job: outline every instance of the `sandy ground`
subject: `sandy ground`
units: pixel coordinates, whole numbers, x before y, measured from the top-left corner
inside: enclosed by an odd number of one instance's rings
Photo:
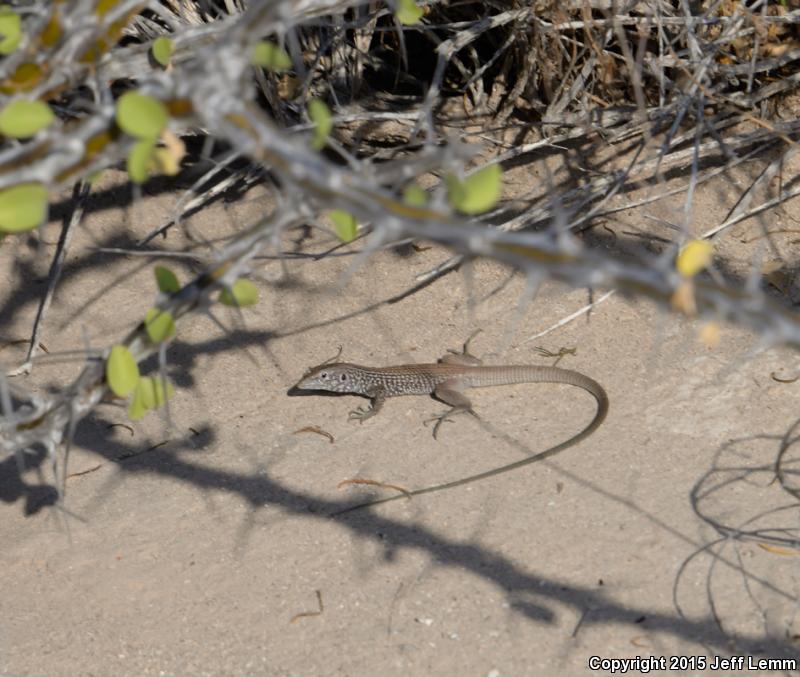
[[[526,281],[493,263],[477,263],[469,276],[457,272],[394,303],[384,304],[449,255],[436,248],[376,254],[340,288],[353,256],[265,263],[259,282],[261,301],[242,316],[217,308],[214,313],[229,332],[202,314],[182,323],[167,356],[177,392],[171,403],[172,430],[157,413],[131,425],[122,406],[104,405],[78,427],[63,511],[55,508],[49,464],[33,453],[21,479],[14,458],[0,463],[0,675],[397,675],[585,675],[593,657],[623,659],[653,656],[669,668],[702,667],[721,657],[792,659],[800,655],[800,562],[794,551],[723,538],[708,520],[747,529],[797,528],[797,505],[770,480],[780,440],[796,421],[796,384],[775,381],[796,375],[795,354],[778,349],[753,357],[754,336],[726,325],[719,348],[710,350],[696,339],[700,323],[679,320],[647,303],[611,296],[591,313],[538,339],[532,337],[587,304],[587,292],[549,283],[522,316],[517,309]],[[472,351],[493,363],[553,364],[534,349],[577,348],[559,364],[582,371],[605,385],[612,405],[607,421],[592,438],[548,461],[468,486],[332,518],[329,514],[371,493],[366,487],[336,487],[347,478],[366,478],[412,488],[463,477],[544,449],[578,432],[594,415],[593,398],[568,386],[524,385],[471,391],[481,421],[463,416],[435,441],[422,421],[443,407],[427,397],[396,398],[364,426],[347,421],[347,412],[364,402],[352,397],[286,396],[305,369],[342,351],[349,361],[376,365],[432,361],[479,329]],[[154,300],[153,260],[93,252],[96,246],[124,246],[163,222],[175,198],[166,192],[135,201],[110,178],[90,207],[86,225],[76,234],[55,303],[47,317],[43,341],[50,352],[110,345],[138,321]],[[22,362],[25,346],[8,343],[28,336],[60,227],[55,223],[28,238],[18,238],[0,248],[0,357],[7,368]],[[194,233],[220,237],[264,208],[257,190],[237,204],[218,203],[192,218]],[[41,389],[71,380],[81,363],[41,364],[22,382]],[[730,205],[719,186],[697,192],[698,219],[718,220]],[[320,234],[302,244],[302,252],[322,252],[328,241]],[[609,227],[620,234],[640,216],[623,214]],[[154,245],[175,250],[184,243],[177,231]],[[184,283],[198,264],[172,263]],[[298,432],[317,425],[333,437]]]

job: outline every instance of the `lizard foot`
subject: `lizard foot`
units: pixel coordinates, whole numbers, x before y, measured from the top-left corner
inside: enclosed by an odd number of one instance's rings
[[[373,416],[377,413],[373,407],[363,406],[349,412],[348,420],[354,420],[358,421],[362,423],[367,419]]]
[[[478,419],[479,417],[472,408],[468,408],[454,407],[439,415],[430,418],[423,421],[425,426],[435,421],[432,433],[433,438],[438,440],[438,431],[443,422],[453,422],[454,415],[461,413],[468,413]]]

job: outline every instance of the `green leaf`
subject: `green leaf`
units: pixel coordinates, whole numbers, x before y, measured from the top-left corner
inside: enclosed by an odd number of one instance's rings
[[[106,380],[113,393],[120,397],[125,397],[133,391],[140,378],[139,368],[133,356],[127,347],[118,344],[113,346],[106,364]]]
[[[20,232],[30,230],[40,225],[46,220],[48,213],[48,190],[40,183],[27,183],[0,190],[0,232]]]
[[[329,211],[329,217],[334,225],[334,229],[338,237],[345,243],[351,242],[357,236],[358,225],[356,220],[349,212],[342,210],[337,209]]]
[[[320,150],[326,145],[328,137],[333,127],[331,112],[327,105],[321,99],[312,99],[308,105],[308,116],[315,125],[314,134],[312,139],[311,146],[314,150]]]
[[[127,160],[127,170],[133,183],[142,184],[147,180],[154,160],[155,144],[155,139],[142,139],[134,144],[130,149]]]
[[[161,377],[157,377],[153,379],[153,386],[156,399],[156,406],[160,407],[164,405],[167,399],[170,399],[174,394],[174,388],[171,382]]]
[[[247,279],[239,279],[232,285],[231,289],[223,289],[219,296],[219,301],[225,305],[236,307],[241,307],[253,305],[258,301],[258,291],[255,285]]]
[[[138,382],[129,406],[128,412],[129,420],[136,421],[142,418],[146,413],[148,409],[145,405],[142,384],[144,380],[142,377]]]
[[[414,0],[396,0],[396,7],[395,16],[403,25],[412,25],[418,23],[425,11],[415,3]]]
[[[292,65],[291,59],[286,51],[278,45],[270,41],[261,41],[253,48],[250,61],[252,65],[262,67],[268,70],[277,72],[289,69]]]
[[[11,102],[0,111],[0,132],[6,136],[19,139],[29,138],[48,126],[54,121],[55,117],[52,111],[48,105],[39,101],[31,101],[19,99]]]
[[[154,343],[160,343],[174,336],[175,332],[175,326],[174,319],[171,313],[167,311],[162,311],[156,308],[152,308],[147,311],[145,318],[145,328],[149,338]]]
[[[459,180],[455,175],[448,175],[445,179],[448,192],[448,198],[452,207],[465,214],[471,215],[485,212],[496,204],[502,194],[502,170],[499,164],[491,164],[472,174],[463,181]]]
[[[0,54],[7,55],[15,51],[21,40],[22,35],[21,26],[21,19],[19,15],[12,10],[9,6],[5,6],[0,9]]]
[[[180,290],[181,286],[176,276],[171,269],[163,266],[156,265],[154,271],[158,288],[160,292],[167,294],[174,293]]]
[[[147,410],[160,407],[164,405],[167,399],[171,398],[174,393],[174,388],[171,382],[160,376],[154,378],[148,377],[143,377],[137,386],[137,395],[140,395],[143,406]]]
[[[152,43],[151,52],[154,59],[158,64],[165,68],[169,65],[173,51],[173,47],[172,40],[166,37],[161,36]]]
[[[418,207],[423,207],[427,204],[429,196],[425,190],[415,183],[412,183],[406,187],[403,193],[403,202],[409,206]]]
[[[122,95],[117,102],[116,119],[118,126],[129,135],[142,139],[155,140],[167,124],[169,117],[167,109],[160,101],[150,96],[142,94],[137,91],[129,91]]]

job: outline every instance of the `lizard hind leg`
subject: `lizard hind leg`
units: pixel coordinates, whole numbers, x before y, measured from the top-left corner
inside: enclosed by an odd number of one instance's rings
[[[478,358],[469,352],[469,347],[472,340],[482,331],[478,328],[465,342],[461,350],[457,351],[452,349],[448,349],[448,353],[437,360],[441,363],[462,365],[463,366],[478,366],[482,365],[482,361]]]
[[[452,421],[453,416],[459,413],[468,413],[479,419],[479,417],[473,409],[470,400],[463,392],[463,386],[460,381],[455,381],[451,380],[441,384],[435,388],[433,395],[435,398],[451,406],[449,410],[439,415],[426,420],[425,424],[436,422],[433,429],[433,435],[434,439],[438,439],[437,435],[441,424],[448,421]]]

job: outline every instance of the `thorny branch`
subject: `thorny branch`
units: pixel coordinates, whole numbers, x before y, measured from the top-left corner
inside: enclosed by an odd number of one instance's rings
[[[19,48],[0,62],[0,88],[10,94],[50,101],[61,120],[26,143],[7,142],[0,146],[0,188],[36,181],[57,192],[125,160],[134,142],[115,126],[115,98],[131,85],[169,106],[171,133],[204,136],[225,148],[223,163],[240,156],[252,164],[243,171],[269,176],[276,188],[277,206],[270,215],[241,229],[190,284],[158,303],[178,321],[188,313],[208,309],[212,293],[251,272],[254,259],[287,228],[311,222],[332,207],[351,212],[369,233],[367,251],[403,238],[426,239],[450,247],[461,259],[492,256],[536,280],[548,277],[576,285],[647,296],[669,307],[684,280],[675,270],[671,255],[691,234],[684,223],[667,255],[620,259],[608,251],[588,248],[576,234],[621,206],[609,205],[627,186],[658,186],[667,169],[689,167],[689,182],[644,200],[688,190],[688,201],[697,182],[768,148],[774,155],[770,178],[797,146],[798,121],[767,120],[765,102],[798,88],[800,8],[760,11],[761,1],[750,6],[713,3],[695,17],[684,12],[685,4],[658,0],[636,3],[575,2],[547,13],[535,6],[429,3],[422,23],[402,28],[389,7],[353,2],[242,3],[241,13],[229,13],[208,2],[122,0],[101,14],[92,0],[80,0],[68,6],[45,2],[23,3],[24,39]],[[443,183],[433,185],[427,206],[412,206],[402,199],[402,186],[424,175],[462,174],[479,149],[461,141],[465,118],[453,114],[453,95],[464,92],[465,113],[501,126],[483,131],[502,147],[512,111],[539,120],[529,128],[544,130],[536,141],[515,143],[489,161],[512,161],[534,152],[556,152],[560,143],[586,144],[607,162],[624,142],[636,151],[626,168],[593,172],[550,197],[550,183],[502,206],[480,221],[453,213]],[[103,353],[91,355],[77,380],[57,395],[36,395],[0,375],[0,450],[4,456],[43,444],[53,459],[71,428],[107,396]],[[702,280],[693,285],[697,312],[753,327],[768,346],[783,343],[800,347],[800,316],[769,298],[757,283],[743,288]],[[327,155],[310,148],[306,104],[313,96],[330,100],[337,130]],[[388,156],[370,147],[360,133],[347,135],[357,124],[378,125],[388,117],[409,130],[406,144]],[[290,74],[260,72],[254,79],[249,54],[264,36],[283,44],[294,63]],[[121,341],[139,362],[157,351],[140,323]],[[168,69],[152,66],[148,51],[153,37],[170,35],[175,49]],[[382,72],[416,90],[401,113],[393,111],[394,93],[380,90]],[[406,46],[412,39],[429,46],[433,70],[422,76]],[[753,204],[755,189],[727,221],[708,233],[723,236],[727,227],[766,206]],[[220,191],[215,187],[182,199],[173,222]],[[778,195],[762,204],[779,205],[798,193],[797,177],[789,177]],[[365,87],[365,63],[378,75]],[[699,160],[719,165],[701,174]]]

